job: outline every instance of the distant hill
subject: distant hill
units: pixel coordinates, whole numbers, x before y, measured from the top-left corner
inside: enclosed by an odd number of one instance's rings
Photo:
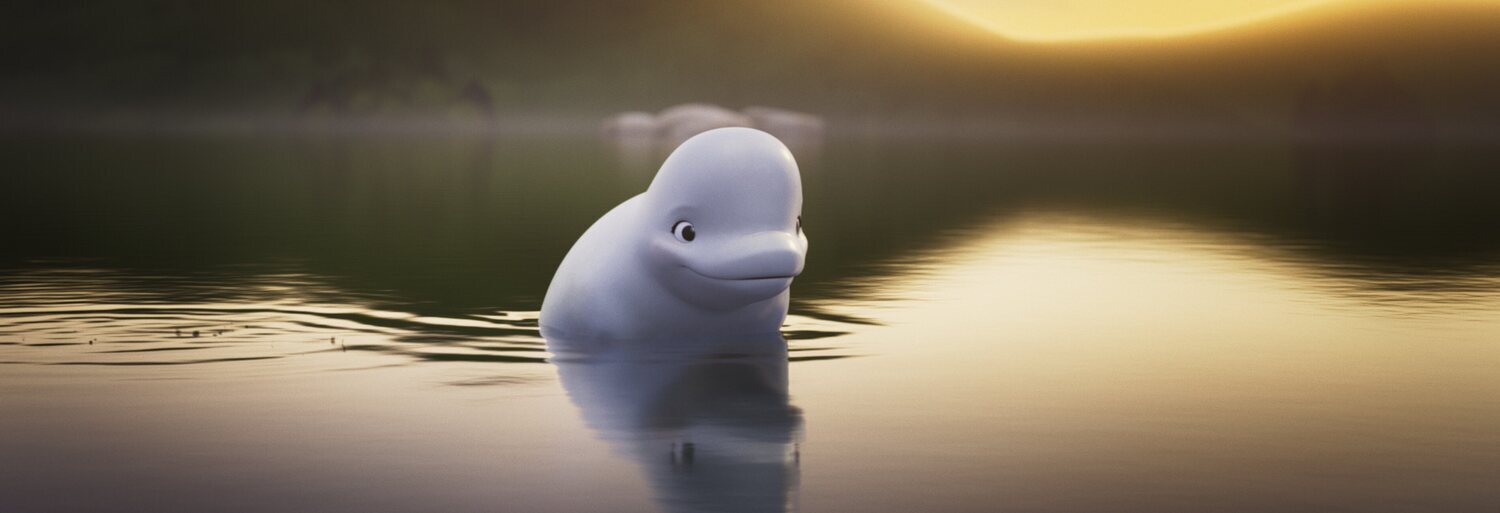
[[[0,7],[6,28],[0,33],[0,112],[9,126],[58,125],[100,119],[174,119],[213,115],[272,119],[347,118],[463,120],[552,115],[586,119],[625,109],[654,109],[686,101],[782,106],[831,116],[839,126],[871,130],[976,134],[1120,134],[1210,137],[1255,134],[1370,137],[1492,137],[1500,121],[1500,8],[1469,3],[1330,7],[1296,17],[1217,33],[1162,40],[1041,44],[1009,41],[920,5],[853,0],[579,1],[308,2],[276,0],[230,5],[153,0],[80,4],[31,2]]]

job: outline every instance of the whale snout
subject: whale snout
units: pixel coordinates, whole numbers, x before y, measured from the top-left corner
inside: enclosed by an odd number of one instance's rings
[[[699,262],[692,267],[694,271],[707,277],[723,280],[789,279],[798,275],[803,271],[806,249],[805,243],[799,238],[784,232],[771,231],[758,233],[740,238],[722,249],[722,253],[712,260]]]

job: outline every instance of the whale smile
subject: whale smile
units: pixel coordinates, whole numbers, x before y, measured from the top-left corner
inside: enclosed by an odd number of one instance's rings
[[[701,277],[713,280],[733,282],[767,282],[775,280],[789,280],[795,278],[796,274],[786,275],[770,275],[742,277],[727,277],[710,275],[686,265],[682,265],[681,267]]]

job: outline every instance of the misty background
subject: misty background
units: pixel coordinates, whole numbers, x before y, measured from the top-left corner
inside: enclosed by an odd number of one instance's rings
[[[276,130],[333,127],[392,130],[513,130],[533,132],[591,130],[601,117],[624,110],[655,110],[688,101],[790,108],[828,117],[832,133],[982,137],[1347,138],[1455,143],[1490,142],[1500,126],[1500,47],[1500,9],[1475,4],[1401,3],[1325,6],[1300,15],[1209,34],[1161,39],[1040,44],[1011,41],[916,2],[840,0],[610,1],[266,2],[214,4],[155,0],[134,2],[9,2],[0,12],[8,27],[0,33],[0,125],[9,130]]]

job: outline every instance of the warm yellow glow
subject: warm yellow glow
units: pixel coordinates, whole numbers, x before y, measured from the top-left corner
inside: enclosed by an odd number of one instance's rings
[[[1335,3],[1343,4],[1368,3],[1373,0],[1147,0],[1125,1],[1091,0],[924,0],[942,10],[1004,36],[1016,39],[1042,41],[1130,38],[1157,38],[1205,32],[1252,23],[1289,14],[1312,7]]]

